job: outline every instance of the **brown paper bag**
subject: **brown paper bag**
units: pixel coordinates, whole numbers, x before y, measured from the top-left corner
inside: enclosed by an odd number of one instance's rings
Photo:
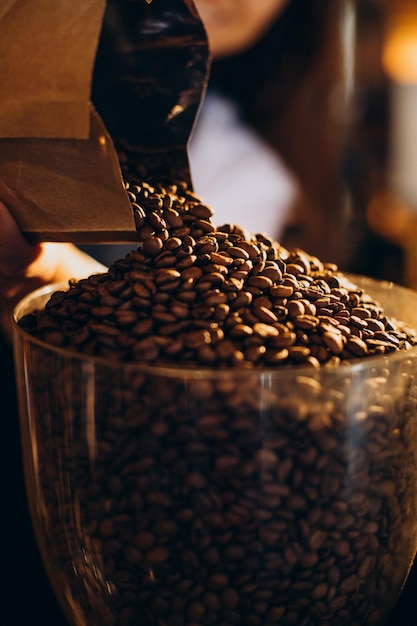
[[[188,164],[187,144],[205,88],[209,64],[208,46],[205,31],[191,0],[106,0],[103,13],[103,0],[3,0],[0,4],[0,80],[4,76],[0,98],[0,198],[12,211],[22,231],[33,241],[113,242],[138,241],[133,212],[124,186],[123,177],[132,184],[155,180],[191,180]]]
[[[131,206],[124,187],[117,153],[103,122],[90,103],[92,76],[106,0],[2,0],[0,7],[0,198],[12,212],[22,232],[32,241],[114,242],[136,240],[136,230]]]
[[[92,71],[106,0],[2,0],[0,4],[0,137],[87,138],[89,134],[90,111],[89,105]]]
[[[101,119],[91,106],[90,111],[90,134],[88,140],[64,139],[0,139],[0,198],[12,212],[22,232],[32,241],[70,241],[76,243],[98,242],[102,243],[136,241],[137,235],[132,208],[123,184],[118,158],[111,139]]]

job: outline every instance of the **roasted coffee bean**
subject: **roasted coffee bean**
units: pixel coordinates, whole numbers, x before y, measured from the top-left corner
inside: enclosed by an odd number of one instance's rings
[[[154,256],[163,249],[163,242],[161,238],[156,236],[152,236],[145,239],[142,245],[144,253],[148,256]]]

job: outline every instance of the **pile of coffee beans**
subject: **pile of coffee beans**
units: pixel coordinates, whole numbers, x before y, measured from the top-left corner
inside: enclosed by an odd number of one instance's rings
[[[51,344],[70,347],[81,352],[126,361],[234,367],[273,366],[304,363],[315,366],[408,348],[417,341],[415,336],[387,318],[376,303],[339,273],[336,266],[327,264],[299,249],[289,251],[264,235],[252,235],[235,226],[214,227],[212,220],[212,210],[183,185],[153,186],[143,184],[129,189],[141,246],[113,264],[107,273],[70,283],[68,291],[55,293],[42,312],[25,318],[20,322],[25,329]]]
[[[30,349],[30,426],[35,448],[31,491],[38,517],[38,531],[58,595],[77,626],[381,626],[416,552],[417,492],[417,393],[415,333],[388,317],[372,298],[329,265],[300,250],[287,250],[264,235],[253,235],[236,226],[213,227],[211,210],[183,185],[131,187],[130,191],[141,245],[102,274],[71,282],[67,291],[54,293],[43,309],[23,317],[20,326],[59,351],[35,342]],[[381,354],[381,360],[361,358]],[[88,354],[106,358],[83,359]]]

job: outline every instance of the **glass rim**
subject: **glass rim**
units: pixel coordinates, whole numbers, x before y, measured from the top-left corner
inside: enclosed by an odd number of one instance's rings
[[[213,380],[223,378],[225,374],[243,378],[263,375],[262,376],[286,378],[307,377],[311,378],[326,377],[336,377],[350,373],[355,374],[373,367],[387,365],[412,358],[417,358],[417,344],[405,350],[397,350],[379,355],[374,355],[343,360],[338,364],[321,365],[317,367],[304,364],[287,364],[271,366],[236,367],[189,365],[185,363],[159,364],[151,364],[140,361],[128,361],[113,359],[103,356],[83,353],[65,346],[56,346],[34,336],[22,328],[18,323],[22,316],[31,311],[30,305],[33,301],[52,294],[56,291],[65,291],[69,289],[69,281],[57,283],[52,283],[36,289],[22,297],[13,309],[11,322],[12,328],[13,346],[15,346],[14,334],[17,334],[23,340],[37,346],[45,351],[62,357],[68,360],[87,362],[110,369],[140,372],[144,374],[172,378],[183,378],[200,380],[209,379]],[[417,291],[390,281],[377,279],[352,273],[342,273],[356,284],[357,279],[364,284],[359,287],[365,289],[365,284],[372,286],[389,290],[396,290],[415,298],[417,308]],[[409,323],[404,325],[411,327]]]

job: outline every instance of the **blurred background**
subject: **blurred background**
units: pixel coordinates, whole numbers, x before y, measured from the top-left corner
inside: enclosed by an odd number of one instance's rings
[[[279,231],[283,243],[302,247],[323,259],[337,262],[342,269],[394,281],[417,289],[417,6],[415,0],[295,0],[289,2],[279,26],[271,24],[264,48],[257,44],[250,59],[246,54],[213,61],[212,79],[215,93],[241,99],[242,118],[278,151],[297,189]],[[36,546],[26,502],[21,455],[11,347],[7,339],[0,337],[0,412],[2,424],[0,443],[0,473],[2,501],[2,532],[0,542],[0,626],[21,626],[40,622],[58,626],[66,624],[48,583]],[[417,608],[414,598],[417,587],[417,570],[414,566],[388,626],[416,626]],[[125,252],[117,246],[112,248],[86,248],[96,255],[110,261]],[[264,81],[256,98],[248,96],[259,77],[259,61],[269,59],[268,68],[263,65]],[[277,41],[277,32],[281,36],[280,62],[272,64],[271,40]],[[243,90],[239,70],[244,62],[248,68]],[[100,105],[97,77],[94,92]]]

